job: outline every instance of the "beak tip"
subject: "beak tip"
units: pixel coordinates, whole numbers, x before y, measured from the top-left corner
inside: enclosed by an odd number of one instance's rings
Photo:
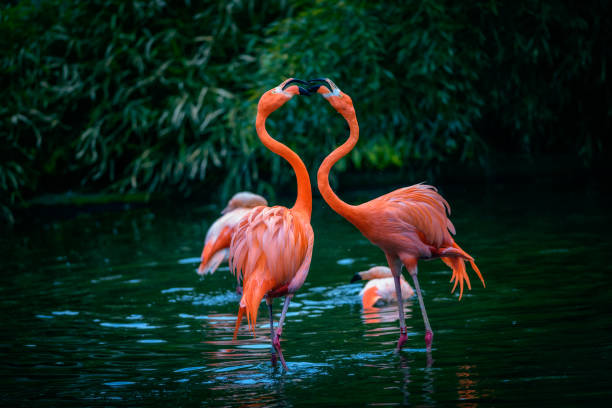
[[[310,88],[306,89],[301,87],[298,87],[300,96],[301,95],[305,95],[308,96],[312,95]]]

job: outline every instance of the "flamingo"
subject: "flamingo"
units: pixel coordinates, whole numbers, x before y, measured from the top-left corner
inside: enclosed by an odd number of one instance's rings
[[[297,94],[309,94],[308,91],[294,84],[306,84],[306,82],[291,78],[263,94],[259,101],[256,119],[256,131],[262,143],[270,150],[287,160],[295,172],[297,181],[297,198],[292,208],[259,206],[254,208],[239,223],[232,237],[230,248],[230,267],[243,283],[243,293],[240,303],[234,334],[235,339],[243,316],[246,312],[249,325],[254,335],[259,305],[265,296],[270,316],[270,335],[273,348],[272,361],[274,365],[277,353],[286,371],[287,366],[281,350],[280,341],[284,321],[292,296],[303,285],[308,273],[312,256],[314,236],[310,222],[312,207],[312,196],[310,180],[306,167],[297,154],[283,144],[270,137],[265,127],[265,121],[269,115]],[[273,298],[286,296],[276,332],[274,328],[272,308]]]
[[[361,280],[368,280],[367,284],[363,287],[359,294],[362,299],[364,309],[370,308],[381,302],[388,303],[393,303],[397,302],[397,294],[395,290],[393,275],[390,269],[385,266],[374,266],[366,271],[362,271],[355,274],[352,279],[351,283]],[[400,275],[401,297],[404,300],[414,296],[415,292],[402,275]]]
[[[398,302],[400,329],[397,350],[401,349],[407,338],[400,279],[402,267],[405,267],[412,278],[419,302],[425,327],[425,339],[426,347],[429,351],[434,337],[427,315],[417,275],[417,264],[419,259],[441,258],[452,270],[453,293],[459,283],[460,290],[459,301],[463,295],[464,280],[470,290],[470,281],[466,271],[465,260],[469,261],[473,269],[485,286],[484,280],[472,257],[458,246],[451,236],[456,230],[446,214],[451,212],[447,202],[432,185],[420,184],[398,189],[360,205],[350,205],[340,199],[332,190],[329,183],[329,173],[333,165],[352,150],[359,138],[359,129],[355,111],[351,98],[343,92],[329,79],[314,79],[307,91],[320,93],[348,123],[350,132],[349,138],[326,157],[318,170],[317,177],[318,187],[323,197],[331,208],[350,222],[372,243],[383,250],[394,279]]]
[[[220,217],[211,225],[206,234],[203,250],[201,256],[201,263],[198,268],[197,273],[201,276],[214,273],[220,264],[229,259],[229,247],[234,229],[243,216],[255,207],[268,204],[265,198],[261,196],[247,191],[243,191],[235,194],[229,201],[227,205],[221,212],[222,216]]]

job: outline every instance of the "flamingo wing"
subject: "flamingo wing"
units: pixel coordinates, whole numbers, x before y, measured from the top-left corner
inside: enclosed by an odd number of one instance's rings
[[[372,308],[381,298],[380,294],[378,293],[378,289],[376,285],[367,285],[360,291],[360,295],[362,298],[362,302],[364,309]]]
[[[229,259],[229,251],[227,248],[221,249],[215,252],[208,256],[207,249],[206,245],[203,251],[201,264],[199,266],[197,272],[201,276],[214,273],[221,263]]]
[[[239,223],[243,216],[251,211],[251,209],[239,208],[225,214],[217,219],[210,227],[207,232],[205,239],[205,244],[216,239],[224,228],[228,227],[233,228]]]
[[[450,207],[444,198],[438,193],[435,187],[423,184],[419,184],[399,189],[364,204],[373,208],[380,215],[376,218],[387,218],[391,231],[404,229],[416,232],[423,243],[437,248],[450,245],[453,241],[451,235],[455,233],[454,226],[447,216],[450,212]],[[372,212],[372,208],[367,209]]]
[[[231,241],[231,237],[237,224],[239,223],[243,216],[247,214],[251,209],[240,208],[230,212],[217,219],[210,227],[207,232],[201,257],[201,263],[198,269],[198,274],[202,275],[213,274],[223,260],[228,259],[228,249]]]

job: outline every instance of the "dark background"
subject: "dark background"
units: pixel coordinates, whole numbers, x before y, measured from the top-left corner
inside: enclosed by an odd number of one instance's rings
[[[48,194],[96,195],[112,202],[126,198],[109,193],[156,192],[173,199],[194,198],[219,204],[240,189],[263,193],[274,202],[275,194],[294,195],[294,176],[285,163],[260,145],[253,126],[258,96],[288,77],[330,77],[353,99],[361,126],[361,139],[354,151],[334,168],[333,183],[344,190],[388,183],[409,184],[425,180],[431,183],[565,181],[569,183],[600,182],[610,163],[611,89],[608,79],[612,39],[609,1],[580,2],[536,0],[512,2],[431,0],[403,2],[337,1],[237,1],[229,2],[92,0],[27,0],[6,2],[0,9],[0,202],[4,220],[19,220],[22,208],[50,200]],[[347,137],[344,121],[320,98],[296,98],[269,119],[269,132],[298,151],[313,175],[324,156]]]

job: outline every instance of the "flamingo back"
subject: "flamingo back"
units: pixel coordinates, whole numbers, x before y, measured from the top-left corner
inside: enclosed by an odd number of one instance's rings
[[[245,214],[252,210],[252,208],[237,208],[225,214],[217,219],[210,227],[207,232],[205,239],[205,244],[209,242],[214,241],[219,235],[222,230],[226,227],[234,228]]]
[[[365,236],[384,250],[394,253],[408,253],[417,257],[431,257],[430,247],[438,248],[452,245],[453,241],[451,234],[455,233],[454,227],[446,213],[450,214],[450,207],[444,198],[438,193],[435,187],[423,184],[419,184],[399,189],[358,206],[358,213],[362,211],[366,215],[362,217],[356,217],[355,224]]]

